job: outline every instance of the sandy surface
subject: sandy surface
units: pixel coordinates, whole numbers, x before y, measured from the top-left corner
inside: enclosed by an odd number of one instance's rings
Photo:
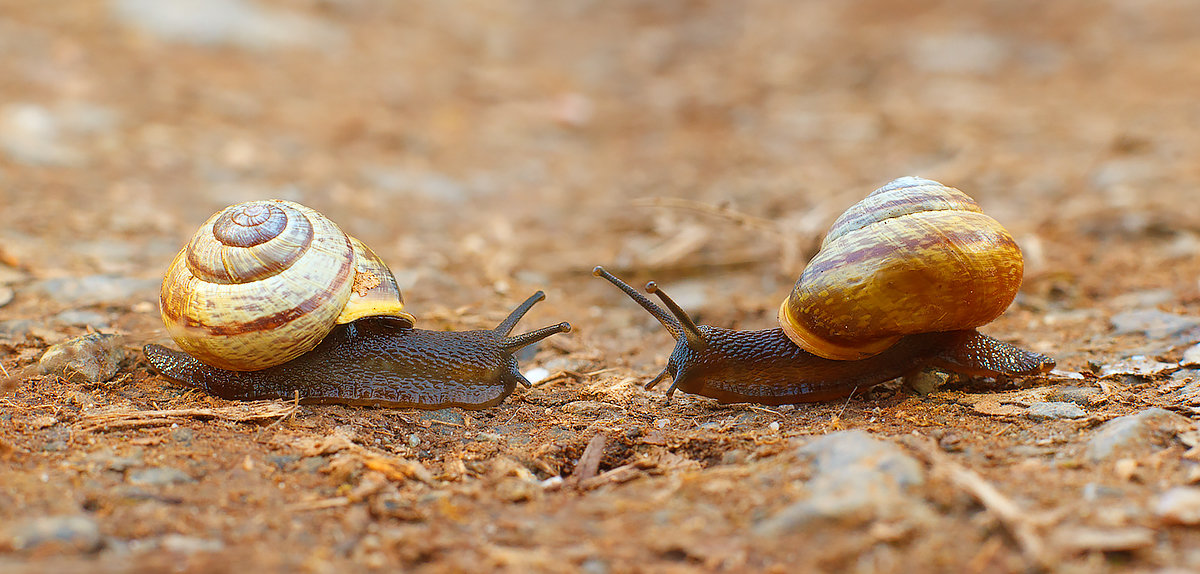
[[[422,571],[953,571],[1200,569],[1200,438],[1194,430],[1200,375],[1178,364],[1200,335],[1200,57],[1200,6],[1168,1],[958,2],[379,2],[356,0],[53,2],[0,1],[0,363],[13,377],[0,400],[0,569],[15,571],[215,570],[230,567],[320,572],[401,567]],[[702,323],[748,329],[773,328],[776,310],[834,217],[880,184],[911,173],[969,192],[1014,234],[1026,254],[1025,282],[1015,304],[985,332],[1055,357],[1062,373],[992,389],[986,381],[957,382],[924,397],[895,383],[833,403],[764,408],[640,388],[665,364],[672,342],[655,320],[589,271],[601,263],[637,285],[654,278]],[[542,381],[486,411],[425,411],[222,401],[154,375],[138,352],[144,342],[165,342],[156,302],[162,270],[199,224],[224,205],[267,196],[297,200],[322,211],[389,261],[422,328],[486,329],[538,288],[548,293],[518,329],[570,321],[576,331],[548,339],[521,362]],[[36,362],[48,346],[91,331],[122,334],[128,357],[113,380],[95,384],[36,373]]]

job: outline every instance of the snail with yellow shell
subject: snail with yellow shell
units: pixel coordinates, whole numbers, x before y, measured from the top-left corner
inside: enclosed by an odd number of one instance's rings
[[[509,337],[518,320],[545,295],[540,291],[528,298],[493,330],[453,332],[413,329],[414,317],[406,311],[393,274],[372,251],[315,210],[289,201],[267,200],[233,205],[210,217],[170,265],[161,288],[161,312],[170,334],[184,353],[151,343],[144,348],[148,361],[163,375],[226,399],[300,398],[304,401],[434,409],[455,406],[477,410],[498,404],[519,385],[530,386],[518,369],[514,352],[552,335],[571,331],[568,322]]]
[[[780,329],[739,331],[697,324],[652,282],[645,287],[663,301],[666,311],[599,266],[593,272],[617,286],[660,321],[677,342],[665,369],[645,386],[650,389],[669,375],[673,380],[668,396],[676,389],[729,402],[784,404],[834,399],[930,366],[976,376],[1003,377],[1042,374],[1055,367],[1053,359],[981,334],[975,329],[996,319],[1013,301],[1022,281],[1023,259],[1012,236],[963,192],[930,180],[904,176],[876,190],[839,217],[779,310]]]

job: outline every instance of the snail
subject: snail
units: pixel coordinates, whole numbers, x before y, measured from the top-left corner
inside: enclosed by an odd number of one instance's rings
[[[404,310],[403,300],[392,272],[373,251],[315,210],[289,201],[265,200],[237,204],[212,215],[174,259],[163,278],[160,312],[170,334],[183,353],[153,343],[143,348],[148,361],[161,375],[226,399],[292,398],[296,393],[306,402],[438,409],[453,406],[477,410],[500,404],[518,385],[531,386],[518,369],[515,352],[554,334],[571,331],[566,321],[512,337],[510,333],[525,313],[545,296],[540,290],[527,299],[494,329],[456,332],[415,329],[413,316]]]
[[[645,385],[648,390],[670,375],[669,399],[676,389],[726,402],[750,402],[771,405],[821,401],[848,396],[856,391],[929,367],[976,376],[999,377],[1034,375],[1054,369],[1054,359],[984,335],[975,329],[996,319],[1013,302],[1022,279],[1024,261],[1011,235],[963,192],[930,180],[907,176],[886,184],[849,209],[837,219],[780,310],[780,329],[742,331],[697,324],[652,281],[645,287],[666,306],[665,310],[601,267],[592,272],[614,284],[657,319],[677,341],[665,369]]]

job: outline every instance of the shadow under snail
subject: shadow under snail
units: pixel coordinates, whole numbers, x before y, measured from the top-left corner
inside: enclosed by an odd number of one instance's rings
[[[519,385],[531,386],[519,371],[514,352],[554,334],[572,330],[566,321],[517,336],[508,335],[524,314],[545,295],[540,291],[528,298],[494,329],[456,332],[415,329],[413,316],[406,311],[394,275],[374,252],[313,209],[291,202],[267,199],[231,206],[212,216],[173,261],[165,275],[161,292],[161,314],[170,334],[184,353],[152,343],[143,349],[148,361],[164,376],[226,399],[292,398],[297,392],[303,402],[437,409],[454,406],[476,410],[497,405]]]
[[[669,375],[673,380],[667,398],[677,389],[725,402],[750,402],[770,405],[820,401],[839,398],[927,367],[977,376],[1002,377],[1042,374],[1054,368],[1054,359],[981,334],[975,329],[996,319],[1013,301],[1022,281],[1023,263],[1020,251],[1010,234],[963,192],[923,178],[905,177],[886,184],[839,216],[779,311],[780,329],[742,331],[697,324],[652,281],[645,289],[661,298],[666,311],[600,266],[592,272],[614,284],[657,319],[677,341],[664,370],[645,386],[651,389]]]

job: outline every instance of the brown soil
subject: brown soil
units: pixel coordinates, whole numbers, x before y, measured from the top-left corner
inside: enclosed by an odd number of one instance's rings
[[[0,341],[0,365],[18,376],[0,400],[0,518],[5,527],[56,515],[83,515],[98,524],[103,543],[84,551],[53,543],[0,553],[4,570],[348,570],[401,567],[424,571],[987,571],[1200,568],[1200,531],[1159,517],[1154,503],[1164,490],[1199,480],[1196,451],[1174,438],[1115,461],[1089,462],[1082,451],[1100,423],[1154,406],[1173,408],[1166,377],[1018,381],[1037,392],[1075,385],[1102,390],[1083,419],[1038,421],[996,404],[1029,402],[1020,390],[979,406],[987,381],[965,381],[923,397],[895,383],[840,401],[783,408],[718,404],[707,398],[640,388],[663,367],[672,341],[652,318],[589,270],[602,263],[636,285],[655,278],[703,323],[740,328],[771,328],[778,304],[840,210],[895,176],[917,174],[961,188],[1010,229],[1026,253],[1025,283],[1016,303],[986,332],[1055,357],[1064,371],[1085,372],[1138,353],[1176,362],[1193,339],[1113,332],[1113,314],[1143,308],[1200,316],[1200,42],[1198,5],[1172,2],[841,2],[631,2],[468,3],[283,0],[266,3],[320,23],[319,32],[282,46],[194,44],[155,36],[123,22],[113,2],[4,0],[0,12],[0,93],[5,131],[21,139],[21,106],[38,106],[63,122],[48,158],[0,152],[0,269],[18,277],[0,321],[30,319],[32,330]],[[315,207],[375,249],[395,268],[409,307],[426,329],[485,329],[535,289],[548,293],[518,331],[567,320],[576,331],[546,340],[521,368],[547,368],[549,377],[489,410],[440,412],[225,401],[180,387],[154,374],[137,354],[142,343],[164,340],[153,288],[122,301],[75,305],[33,286],[47,280],[103,274],[153,280],[203,219],[228,203],[278,195]],[[760,525],[805,495],[812,464],[794,452],[813,437],[843,429],[865,430],[920,460],[929,480],[903,494],[932,512],[839,519],[766,535]],[[132,357],[113,381],[88,385],[30,371],[47,346],[88,331],[50,319],[72,309],[97,312],[125,340]],[[180,480],[138,482],[136,472],[153,468],[183,471]],[[98,125],[65,117],[99,108]],[[1016,513],[982,493],[990,485]]]

